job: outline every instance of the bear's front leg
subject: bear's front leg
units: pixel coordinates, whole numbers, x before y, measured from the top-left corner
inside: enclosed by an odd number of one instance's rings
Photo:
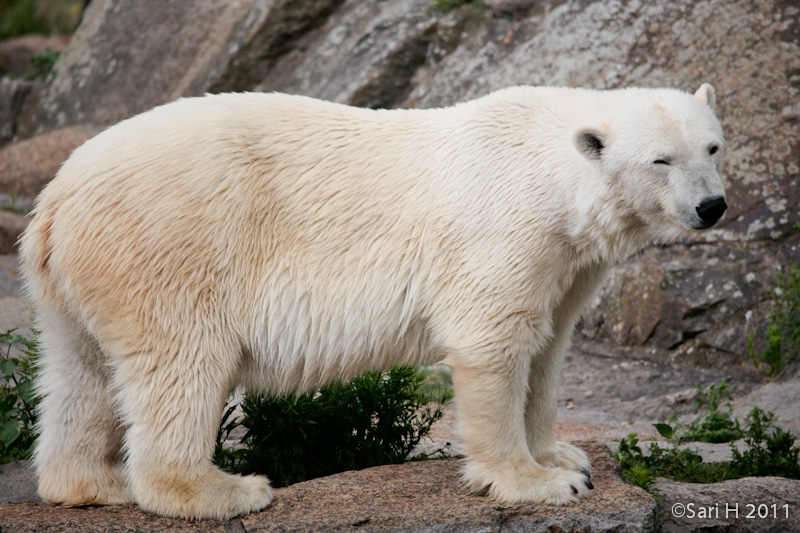
[[[588,477],[581,472],[566,468],[548,466],[537,461],[529,449],[525,426],[525,414],[528,373],[530,361],[528,356],[504,353],[481,358],[482,365],[460,364],[457,357],[449,357],[452,368],[461,435],[467,450],[467,458],[463,473],[464,481],[470,490],[476,491],[488,488],[490,497],[509,503],[531,502],[564,505],[575,501],[589,492]]]

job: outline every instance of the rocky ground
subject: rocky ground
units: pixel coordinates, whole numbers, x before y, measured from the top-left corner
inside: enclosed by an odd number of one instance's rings
[[[25,38],[0,44],[0,76],[0,105],[0,208],[0,241],[0,330],[29,327],[30,311],[20,297],[14,243],[33,199],[75,147],[113,123],[175,98],[224,91],[283,91],[368,107],[431,107],[447,105],[519,83],[600,88],[670,86],[693,92],[704,81],[717,88],[717,110],[727,137],[725,177],[730,208],[718,227],[693,241],[669,247],[654,246],[616,267],[579,325],[565,365],[559,401],[559,436],[582,444],[594,458],[597,479],[592,497],[571,508],[507,507],[459,491],[456,460],[395,466],[343,474],[288,487],[268,511],[232,521],[194,523],[151,517],[132,507],[55,509],[35,501],[32,474],[21,464],[6,466],[0,478],[0,501],[0,520],[2,531],[110,530],[151,531],[174,529],[308,531],[320,529],[463,531],[533,530],[648,531],[663,521],[665,530],[800,531],[799,482],[776,478],[746,479],[705,486],[659,481],[660,502],[620,482],[604,446],[631,432],[655,438],[653,424],[674,413],[690,416],[696,385],[729,380],[739,419],[755,404],[776,413],[779,425],[800,434],[800,379],[797,366],[789,368],[776,382],[766,384],[750,362],[745,339],[752,331],[760,343],[772,305],[766,293],[786,266],[800,261],[800,130],[800,6],[790,0],[654,0],[496,0],[456,2],[425,0],[242,0],[238,2],[135,0],[93,0],[73,38]],[[43,82],[22,79],[30,56],[48,47],[64,51],[51,76]],[[788,517],[748,516],[748,505],[788,505]],[[436,438],[458,445],[452,410],[435,429]],[[740,513],[725,515],[725,505],[738,505]],[[719,457],[720,449],[707,449],[706,458]]]

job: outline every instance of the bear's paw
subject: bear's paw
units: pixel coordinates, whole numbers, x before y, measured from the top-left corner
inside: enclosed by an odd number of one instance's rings
[[[133,503],[133,499],[129,491],[120,467],[105,467],[98,465],[82,465],[72,468],[63,465],[59,468],[52,468],[40,473],[38,481],[38,492],[42,499],[57,506],[74,507],[92,505],[108,505]]]
[[[532,460],[523,465],[504,465],[499,468],[488,469],[483,465],[469,462],[464,470],[463,479],[468,489],[474,492],[488,487],[488,496],[499,501],[512,504],[523,503],[541,503],[555,505],[564,505],[572,503],[588,495],[593,487],[588,474],[570,469],[544,467]]]
[[[142,508],[161,515],[189,519],[227,519],[261,510],[268,506],[274,498],[274,494],[267,478],[263,476],[240,476],[228,474],[216,469],[210,468],[205,475],[182,481],[173,479],[167,483],[163,481],[139,486],[135,493],[137,501]]]
[[[587,454],[581,449],[565,442],[557,441],[554,447],[548,449],[536,455],[536,461],[540,464],[545,466],[575,470],[585,474],[591,479],[591,465]]]

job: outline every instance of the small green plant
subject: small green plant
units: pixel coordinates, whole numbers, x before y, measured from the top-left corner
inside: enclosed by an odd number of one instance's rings
[[[647,491],[652,493],[652,485],[655,480],[655,476],[653,472],[646,463],[640,458],[644,457],[642,449],[639,445],[638,434],[634,433],[630,433],[627,437],[620,439],[618,448],[614,455],[615,459],[619,462],[622,468],[622,476],[624,480],[632,484],[643,488]]]
[[[774,306],[769,317],[767,329],[765,336],[765,346],[760,353],[755,350],[755,333],[748,335],[747,346],[750,357],[757,369],[769,380],[775,379],[785,367],[800,357],[800,265],[793,264],[788,267],[786,272],[779,273],[777,286],[769,292],[769,296],[774,302]]]
[[[347,470],[360,469],[378,465],[404,462],[415,447],[442,415],[441,405],[428,405],[426,393],[421,388],[424,378],[416,367],[400,366],[385,372],[373,371],[362,375],[349,382],[332,384],[300,395],[287,395],[276,397],[246,396],[242,404],[243,419],[234,421],[234,407],[227,410],[218,435],[215,462],[223,468],[236,473],[268,475],[274,486],[282,486]],[[239,425],[248,428],[238,449],[227,448],[223,443]]]
[[[742,452],[731,442],[732,461],[703,463],[701,456],[693,450],[680,446],[686,439],[681,426],[675,427],[669,424],[654,424],[656,431],[669,442],[669,447],[663,447],[656,442],[651,442],[646,453],[640,448],[637,434],[633,433],[622,439],[614,456],[621,466],[623,479],[652,493],[654,489],[653,483],[656,477],[665,477],[679,481],[697,483],[709,483],[749,476],[778,476],[800,479],[799,449],[795,444],[795,436],[774,426],[774,415],[755,406],[746,419],[742,433],[749,448]],[[734,424],[740,426],[737,419]]]
[[[766,412],[755,406],[746,419],[746,424],[748,428],[745,441],[749,448],[742,453],[736,447],[732,446],[732,452],[733,458],[730,464],[731,474],[737,477],[780,475],[787,478],[800,479],[800,463],[798,459],[800,448],[794,445],[795,438],[792,434],[777,427],[773,427],[774,413]]]
[[[642,488],[649,493],[655,495],[657,488],[653,485],[656,479],[656,478],[652,470],[642,464],[634,463],[624,473],[623,479],[629,483]]]
[[[36,335],[29,339],[21,335],[15,334],[13,329],[0,334],[0,345],[4,351],[0,358],[0,372],[4,381],[0,386],[0,464],[28,457],[34,440],[35,408],[37,400],[33,387],[36,359],[38,354]],[[16,346],[21,355],[11,354]]]
[[[433,0],[433,8],[439,11],[448,12],[466,5],[473,5],[479,7],[484,3],[480,0]]]
[[[711,384],[704,388],[697,383],[697,394],[698,398],[693,407],[697,411],[701,411],[700,415],[687,426],[681,428],[680,442],[702,442],[717,443],[730,442],[741,438],[743,434],[738,420],[732,418],[733,408],[731,403],[732,399],[727,381],[723,378],[719,384]],[[720,411],[720,405],[723,399],[728,400],[725,406],[725,411]]]
[[[667,477],[683,481],[700,482],[709,482],[708,473],[700,466],[702,459],[695,451],[678,446],[679,436],[675,431],[673,427],[667,424],[655,424],[656,428],[661,435],[668,439],[670,447],[663,447],[655,442],[651,442],[648,447],[648,453],[644,453],[638,443],[637,434],[631,434],[625,438],[621,439],[615,458],[620,462],[623,470],[623,479],[650,491],[652,483],[656,477]]]
[[[15,191],[9,191],[8,195],[9,199],[8,205],[2,207],[2,210],[20,214],[22,213],[22,210],[18,208],[17,203],[17,199]]]
[[[30,60],[32,70],[27,72],[23,78],[27,81],[32,81],[43,82],[51,72],[61,53],[48,48],[41,52],[32,56]]]

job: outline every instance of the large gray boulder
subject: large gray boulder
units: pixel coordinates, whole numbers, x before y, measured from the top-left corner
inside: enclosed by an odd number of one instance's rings
[[[183,96],[202,95],[227,72],[245,72],[237,61],[241,56],[248,59],[247,69],[262,60],[260,49],[252,47],[262,44],[277,54],[284,50],[286,40],[294,36],[290,33],[307,31],[336,4],[336,0],[295,2],[288,0],[240,0],[229,2],[197,0],[183,2],[94,0],[85,13],[82,23],[54,70],[50,84],[42,98],[36,119],[38,131],[80,124],[109,125],[155,106]]]
[[[396,107],[409,93],[413,86],[413,76],[428,58],[430,46],[439,25],[439,15],[432,11],[430,0],[366,0],[344,4],[318,31],[306,36],[293,51],[281,58],[264,78],[250,88],[260,91],[278,91],[300,94],[361,107],[380,108]]]

